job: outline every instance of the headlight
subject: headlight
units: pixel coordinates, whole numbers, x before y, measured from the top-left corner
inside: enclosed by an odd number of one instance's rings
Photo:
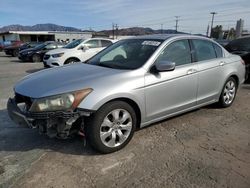
[[[64,53],[60,53],[56,54],[52,54],[52,57],[55,58],[62,57]]]
[[[30,109],[31,112],[39,112],[50,111],[69,110],[74,110],[79,104],[92,90],[93,89],[90,88],[86,89],[69,93],[58,95],[48,97],[37,99],[35,99]]]

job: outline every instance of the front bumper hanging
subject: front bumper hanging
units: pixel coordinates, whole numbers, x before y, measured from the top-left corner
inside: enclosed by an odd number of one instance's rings
[[[17,124],[23,127],[36,128],[38,128],[40,133],[44,133],[51,137],[67,138],[74,133],[78,132],[82,127],[84,122],[83,120],[84,116],[90,116],[92,112],[90,111],[84,111],[80,109],[78,109],[74,111],[65,111],[43,112],[35,112],[35,113],[20,109],[15,99],[10,98],[8,101],[7,106],[9,117]]]

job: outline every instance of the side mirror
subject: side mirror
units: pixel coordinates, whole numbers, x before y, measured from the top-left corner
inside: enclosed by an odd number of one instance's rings
[[[159,72],[169,71],[173,71],[175,68],[175,63],[170,61],[160,61],[156,63],[155,66],[156,70]]]
[[[87,46],[83,45],[84,46],[80,46],[78,49],[78,50],[87,51],[89,48]]]

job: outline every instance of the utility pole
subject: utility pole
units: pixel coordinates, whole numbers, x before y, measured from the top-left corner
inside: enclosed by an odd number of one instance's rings
[[[207,29],[206,36],[209,37],[209,33],[210,25],[208,23]]]
[[[210,35],[210,39],[212,36],[213,25],[214,19],[214,15],[218,13],[214,12],[211,12],[210,14],[212,14],[211,28]]]
[[[114,30],[115,26],[113,22],[112,24],[112,32],[113,38],[114,40],[115,31]]]
[[[161,34],[163,34],[163,24],[161,24]]]
[[[178,30],[179,25],[178,27],[179,17],[181,16],[175,16],[176,20],[175,19],[176,23],[175,28],[177,34]]]
[[[118,24],[115,24],[116,36],[116,40],[118,37]]]

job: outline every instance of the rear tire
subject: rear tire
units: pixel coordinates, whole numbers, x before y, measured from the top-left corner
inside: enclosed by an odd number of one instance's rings
[[[40,55],[36,54],[35,53],[32,57],[32,62],[36,63],[37,62],[41,62],[41,58]]]
[[[234,101],[237,91],[237,87],[238,87],[236,80],[232,77],[230,77],[226,82],[224,85],[224,86],[221,93],[220,98],[218,103],[220,107],[225,108],[231,106]]]
[[[117,151],[126,146],[129,142],[133,136],[136,126],[136,114],[134,110],[130,105],[125,102],[121,101],[115,101],[107,103],[103,106],[94,114],[87,120],[85,130],[87,139],[92,147],[96,150],[101,153],[109,153]]]

